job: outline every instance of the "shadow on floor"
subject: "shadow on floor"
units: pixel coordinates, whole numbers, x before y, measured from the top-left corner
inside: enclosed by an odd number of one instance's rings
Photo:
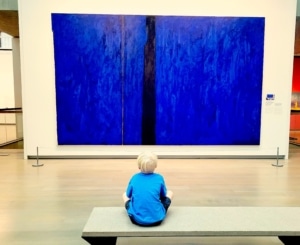
[[[24,148],[23,144],[23,140],[21,140],[19,141],[5,145],[0,147],[0,149],[22,149]]]

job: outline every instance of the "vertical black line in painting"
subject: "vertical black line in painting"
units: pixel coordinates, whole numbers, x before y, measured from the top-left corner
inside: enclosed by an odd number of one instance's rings
[[[125,30],[124,16],[122,16],[120,17],[121,21],[121,45],[120,43],[121,47],[121,101],[122,110],[121,121],[121,143],[123,146],[124,142],[124,106],[125,108],[124,101],[124,85],[125,87],[124,83],[125,75],[124,76],[125,70]]]
[[[155,27],[155,16],[147,16],[146,20],[147,40],[144,51],[144,72],[143,101],[142,124],[142,145],[155,145],[156,141],[155,133],[156,111],[156,104],[155,81],[155,34],[156,36]]]

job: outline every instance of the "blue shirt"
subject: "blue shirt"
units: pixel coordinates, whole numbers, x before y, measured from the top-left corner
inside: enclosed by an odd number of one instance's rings
[[[160,200],[161,196],[162,198],[166,197],[167,191],[165,184],[164,179],[161,174],[153,173],[144,173],[140,172],[132,176],[128,185],[127,189],[126,194],[131,200],[129,208],[127,211],[129,216],[133,217],[136,222],[142,225],[149,225],[162,220],[166,217],[166,212],[164,207]]]

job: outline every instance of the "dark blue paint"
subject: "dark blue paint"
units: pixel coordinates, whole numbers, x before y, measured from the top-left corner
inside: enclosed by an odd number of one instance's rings
[[[58,144],[103,145],[112,144],[116,145],[125,144],[140,144],[141,140],[139,132],[141,127],[141,96],[138,92],[142,85],[143,63],[143,41],[145,34],[143,17],[134,16],[128,17],[118,16],[71,14],[52,14],[52,19],[54,38],[56,89],[57,121]],[[136,119],[129,124],[124,124],[123,120],[128,121],[128,117]]]
[[[124,95],[123,106],[124,110],[123,127],[123,144],[128,145],[138,145],[142,144],[142,138],[141,134],[142,130],[142,98],[144,66],[144,45],[145,47],[147,33],[145,27],[146,25],[144,16],[126,16],[124,28],[125,32],[124,39],[125,44],[124,67],[124,79],[123,83]]]
[[[158,145],[258,145],[260,141],[261,104],[264,34],[264,18],[197,17],[158,17],[156,22],[157,26],[157,36],[156,40],[157,58],[156,84],[157,88],[157,108],[156,141]]]
[[[240,17],[174,17],[156,16],[156,66],[155,70],[156,98],[156,144],[161,145],[258,145],[260,141],[261,112],[264,39],[264,18]],[[142,95],[144,76],[144,47],[147,37],[145,25],[145,16],[131,16],[76,14],[52,14],[52,22],[54,38],[58,144],[105,145],[137,145],[142,143],[141,129],[142,119]]]

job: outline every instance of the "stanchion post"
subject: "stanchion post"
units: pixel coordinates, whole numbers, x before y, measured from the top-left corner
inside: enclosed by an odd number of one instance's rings
[[[38,167],[43,166],[43,164],[39,164],[39,155],[38,146],[37,149],[37,154],[36,158],[37,160],[35,165],[31,165],[34,167]]]
[[[277,147],[277,153],[276,164],[272,164],[272,166],[279,167],[283,167],[283,164],[279,164],[279,147]]]

